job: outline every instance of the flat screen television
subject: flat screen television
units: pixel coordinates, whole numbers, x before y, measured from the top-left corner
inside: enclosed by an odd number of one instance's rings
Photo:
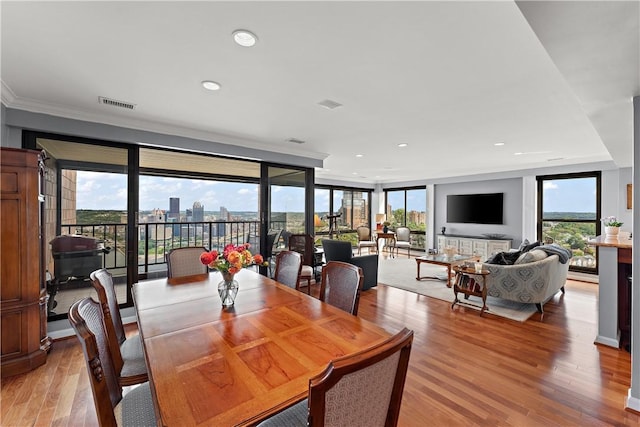
[[[483,193],[481,194],[447,195],[447,211],[446,215],[448,223],[465,223],[488,224],[503,224],[503,193]]]

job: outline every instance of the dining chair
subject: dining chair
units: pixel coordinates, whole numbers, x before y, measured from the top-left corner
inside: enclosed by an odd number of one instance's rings
[[[302,266],[302,257],[298,252],[292,251],[283,251],[276,255],[274,280],[294,289],[299,290],[299,283]],[[310,290],[308,286],[306,290]]]
[[[143,426],[156,426],[155,412],[149,383],[140,384],[123,396],[121,383],[119,384],[114,362],[110,349],[108,336],[105,326],[109,321],[103,317],[103,311],[100,304],[91,298],[84,298],[73,303],[69,311],[69,320],[81,344],[86,364],[99,426],[120,426],[124,425]]]
[[[203,274],[208,272],[208,267],[200,262],[200,255],[207,250],[203,247],[200,246],[196,247],[187,247],[175,248],[169,251],[166,255],[166,259],[169,278],[187,276],[199,274]]]
[[[354,315],[357,315],[360,295],[363,287],[363,272],[362,268],[349,263],[338,261],[330,261],[323,267],[319,299],[322,301],[341,309]]]
[[[111,357],[114,363],[115,372],[121,386],[127,386],[141,383],[148,380],[147,368],[143,353],[141,340],[138,334],[126,338],[112,276],[106,269],[95,270],[90,275],[90,280],[97,294],[106,324],[107,337],[111,351]]]
[[[399,253],[399,248],[407,249],[408,256],[410,259],[410,251],[411,247],[410,236],[410,229],[407,227],[397,227],[395,231],[396,237],[395,241],[392,241],[392,254],[394,248],[396,252],[397,257]]]
[[[325,426],[348,426],[352,427],[377,426],[393,427],[397,426],[414,332],[405,328],[384,342],[369,349],[339,358],[331,361],[323,372],[310,379],[308,398],[282,411],[260,423],[257,427],[304,426],[316,427]]]
[[[356,230],[358,238],[358,255],[361,255],[361,248],[368,248],[368,252],[370,254],[371,248],[375,248],[377,253],[378,250],[376,241],[372,239],[371,228],[364,226],[359,226]]]
[[[305,280],[307,288],[310,288],[311,280],[315,278],[315,255],[314,240],[312,236],[308,234],[291,234],[289,237],[289,250],[300,253],[302,257],[302,267],[300,276],[300,280]],[[309,289],[307,293],[311,293]]]
[[[273,230],[273,229],[268,231],[266,238],[266,247],[262,254],[264,259],[268,264],[268,269],[269,277],[272,277],[272,267],[274,251],[274,246],[276,246],[280,238],[283,229]]]

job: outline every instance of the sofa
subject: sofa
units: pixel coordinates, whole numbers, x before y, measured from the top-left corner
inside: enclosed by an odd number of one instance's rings
[[[543,304],[560,290],[564,293],[564,287],[567,277],[569,265],[567,258],[552,252],[547,252],[543,249],[535,249],[518,255],[518,259],[511,265],[503,265],[484,263],[484,267],[491,272],[486,278],[487,293],[491,296],[522,303],[535,303],[539,312],[543,313]]]
[[[363,290],[367,290],[373,287],[377,286],[378,278],[378,254],[358,256],[353,256],[353,249],[351,243],[346,241],[323,239],[322,244],[324,252],[325,261],[340,261],[349,263],[360,267],[363,271]]]

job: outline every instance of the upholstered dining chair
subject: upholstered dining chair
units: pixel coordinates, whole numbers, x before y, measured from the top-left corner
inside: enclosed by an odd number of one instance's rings
[[[207,273],[209,268],[200,261],[200,255],[207,250],[203,247],[199,246],[200,247],[187,247],[175,248],[169,251],[166,255],[166,259],[169,278],[186,276]]]
[[[123,396],[122,388],[118,381],[105,327],[108,322],[104,317],[100,304],[91,298],[85,298],[74,302],[69,311],[69,320],[81,344],[83,351],[92,391],[94,404],[100,426],[156,426],[155,414],[150,387],[148,382],[139,385]]]
[[[349,263],[338,261],[329,261],[324,267],[322,271],[322,278],[320,290],[320,300],[357,316],[360,294],[363,287],[363,273],[362,268]]]
[[[400,332],[384,342],[366,350],[331,361],[324,371],[309,381],[309,393],[308,398],[284,410],[259,424],[258,427],[303,426],[319,427],[327,425],[336,426],[379,426],[392,427],[397,426],[414,332],[405,328]]]
[[[300,254],[294,251],[281,251],[276,257],[276,262],[274,280],[294,289],[299,290],[299,283],[302,266],[302,258]]]
[[[362,248],[368,248],[368,253],[371,253],[371,248],[375,248],[377,253],[378,250],[376,241],[372,239],[371,229],[365,226],[361,226],[356,228],[358,239],[358,255],[361,255]]]
[[[314,241],[312,236],[308,234],[291,234],[289,237],[289,250],[297,252],[302,256],[302,268],[300,276],[300,281],[305,280],[308,288],[308,293],[310,293],[311,280],[315,278],[315,260],[314,258],[315,254]]]
[[[392,241],[392,254],[394,248],[396,252],[397,257],[399,253],[399,248],[407,249],[407,254],[410,259],[410,251],[411,247],[410,236],[410,229],[407,227],[397,227],[395,231],[396,235],[395,242]]]
[[[140,337],[138,334],[126,338],[112,276],[106,269],[95,270],[90,275],[90,280],[97,293],[106,323],[107,336],[116,375],[121,386],[127,386],[144,382],[149,380]]]

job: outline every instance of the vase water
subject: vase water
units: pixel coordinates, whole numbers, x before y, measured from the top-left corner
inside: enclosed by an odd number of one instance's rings
[[[218,292],[221,299],[222,305],[225,308],[233,306],[238,292],[239,286],[238,282],[234,278],[234,274],[227,272],[222,272],[223,279],[218,285]]]

